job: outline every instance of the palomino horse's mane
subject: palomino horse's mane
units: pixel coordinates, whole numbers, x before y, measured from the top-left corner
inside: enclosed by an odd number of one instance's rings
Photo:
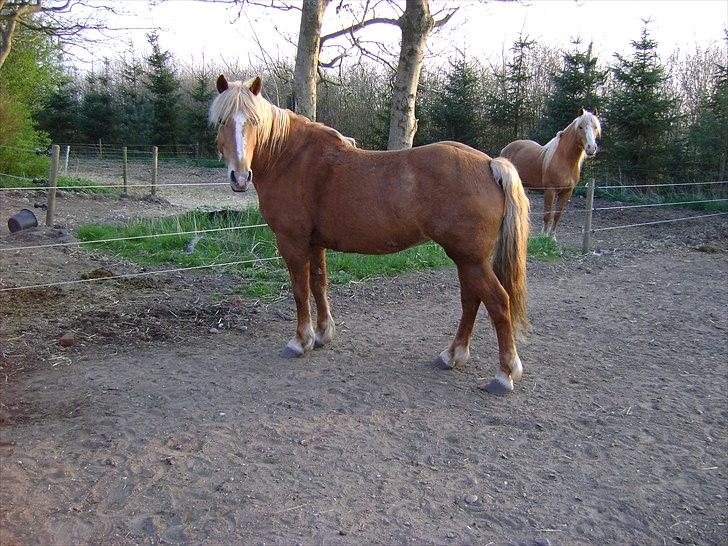
[[[549,141],[544,147],[545,155],[544,153],[543,168],[544,172],[548,167],[558,147],[562,134],[575,130],[580,121],[588,118],[594,126],[595,133],[597,137],[601,134],[601,126],[597,116],[585,110],[584,113],[576,118],[564,129],[559,131],[556,136]],[[580,167],[586,153],[582,150],[579,161],[579,165]]]
[[[272,151],[276,150],[287,136],[289,131],[290,119],[286,111],[272,104],[261,95],[255,95],[249,91],[254,79],[245,82],[239,81],[228,82],[228,88],[223,92],[217,95],[210,106],[209,115],[209,122],[214,125],[220,125],[236,113],[242,113],[246,119],[256,126],[259,146],[267,146]]]

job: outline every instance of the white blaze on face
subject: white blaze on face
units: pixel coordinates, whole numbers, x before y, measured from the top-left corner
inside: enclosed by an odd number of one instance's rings
[[[595,139],[595,126],[596,120],[592,119],[591,115],[586,114],[584,122],[585,139],[584,148],[586,152],[590,155],[596,152],[597,146]]]
[[[234,133],[236,156],[239,165],[243,163],[246,146],[245,136],[243,132],[243,128],[246,121],[245,116],[241,113],[236,113],[234,117]]]

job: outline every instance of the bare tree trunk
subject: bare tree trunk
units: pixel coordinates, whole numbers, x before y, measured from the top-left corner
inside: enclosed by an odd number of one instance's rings
[[[303,4],[294,72],[293,92],[294,96],[294,108],[296,112],[313,120],[316,118],[316,88],[321,36],[320,34],[323,16],[325,10],[330,0],[304,0]]]
[[[405,12],[399,20],[399,24],[402,33],[401,46],[391,105],[388,149],[402,149],[411,147],[417,127],[417,121],[415,117],[415,101],[425,50],[427,38],[435,23],[429,9],[429,0],[407,0]]]

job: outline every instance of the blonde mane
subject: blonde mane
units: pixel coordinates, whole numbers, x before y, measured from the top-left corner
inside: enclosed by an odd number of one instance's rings
[[[586,117],[590,118],[595,130],[595,135],[598,139],[601,133],[601,126],[598,117],[585,109],[583,113],[575,119],[564,129],[557,132],[556,136],[549,141],[544,147],[543,171],[545,171],[549,166],[558,147],[562,134],[574,129],[578,124],[582,120]],[[583,150],[579,159],[579,169],[586,155]]]
[[[289,131],[290,119],[287,111],[272,104],[261,95],[254,95],[249,89],[253,82],[252,79],[245,82],[238,81],[228,82],[228,88],[223,92],[217,95],[210,106],[209,115],[209,123],[217,127],[238,112],[243,114],[245,118],[256,126],[258,142],[260,146],[266,146],[274,153],[280,146],[287,136]]]

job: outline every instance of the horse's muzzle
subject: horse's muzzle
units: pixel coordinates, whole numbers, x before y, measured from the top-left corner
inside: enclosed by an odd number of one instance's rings
[[[248,190],[249,186],[252,181],[253,175],[252,170],[249,169],[246,173],[244,177],[240,177],[235,170],[230,170],[230,185],[232,190],[236,192],[244,192]]]
[[[592,147],[587,146],[585,149],[585,153],[589,156],[593,156],[597,153],[598,149],[598,146],[594,145],[596,146]]]

